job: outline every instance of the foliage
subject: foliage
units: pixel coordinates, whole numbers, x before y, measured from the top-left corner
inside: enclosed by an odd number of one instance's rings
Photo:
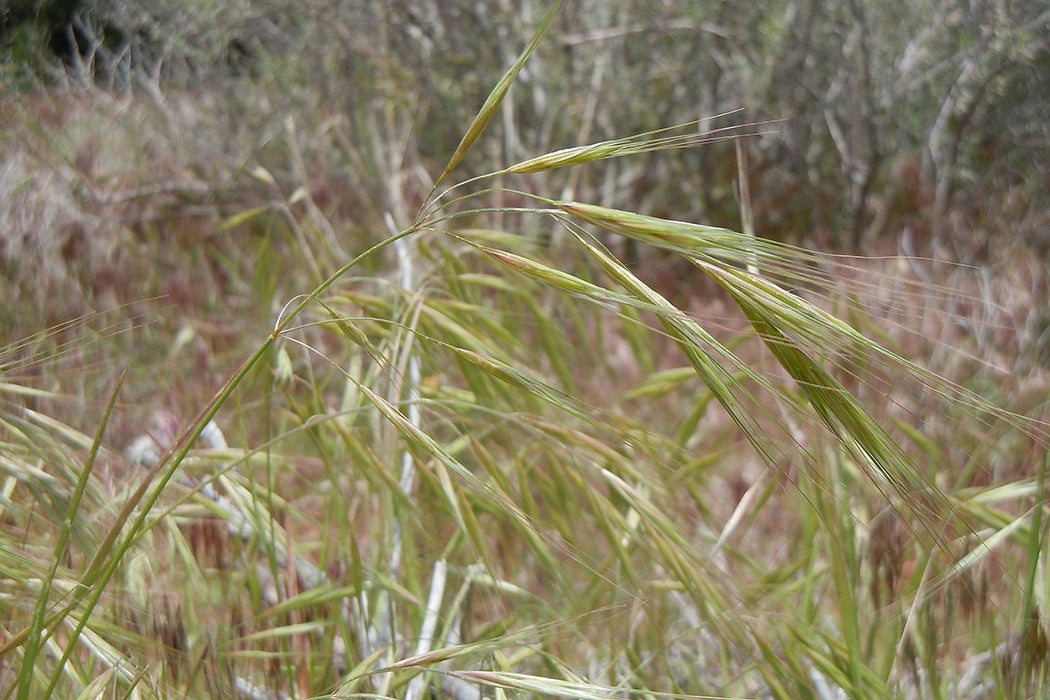
[[[634,28],[630,3],[619,17],[586,14],[579,3],[525,20],[533,36],[519,57],[499,55],[475,70],[509,66],[488,95],[470,96],[471,82],[433,84],[455,121],[440,119],[405,86],[437,80],[438,40],[411,73],[397,69],[412,31],[356,48],[383,80],[342,108],[295,91],[281,97],[282,117],[303,103],[319,111],[312,121],[238,123],[269,95],[246,86],[228,105],[157,91],[154,106],[81,96],[125,141],[85,149],[95,128],[77,102],[27,100],[16,117],[30,138],[4,142],[22,161],[10,188],[14,214],[61,231],[83,210],[100,238],[122,243],[95,260],[68,253],[68,230],[52,249],[31,249],[86,306],[118,309],[11,341],[0,361],[0,539],[0,683],[11,696],[266,697],[420,697],[431,690],[455,697],[691,695],[801,697],[1037,696],[1046,692],[1046,377],[1029,317],[1040,264],[1019,251],[1008,272],[1032,271],[999,295],[983,273],[921,259],[847,259],[693,222],[695,210],[655,217],[643,192],[631,211],[602,189],[641,164],[676,169],[730,138],[765,132],[769,125],[734,127],[734,116],[674,129],[637,102],[579,108],[593,123],[570,148],[573,118],[543,126],[544,109],[526,109],[558,77],[573,82],[567,62],[588,60],[597,88],[572,92],[576,99],[617,102],[603,75],[622,77],[630,51],[649,51],[650,24]],[[457,4],[393,4],[357,12],[420,13],[395,24],[443,40],[455,32],[493,31],[501,15],[470,14]],[[9,255],[4,271],[22,296],[6,300],[12,330],[27,326],[30,272]],[[580,45],[555,33],[562,22],[583,34],[615,27],[612,53],[544,49]],[[681,261],[673,272],[623,261],[625,242]],[[603,134],[618,109],[638,111],[638,135]],[[671,111],[678,97],[658,74],[639,90]],[[118,304],[162,291],[179,314],[149,299],[125,312]],[[651,25],[668,27],[659,4]],[[741,220],[757,218],[743,198]]]
[[[475,173],[571,143],[613,138],[746,107],[745,121],[783,120],[780,130],[749,143],[758,232],[772,238],[794,240],[805,230],[817,244],[851,248],[909,227],[922,253],[935,242],[962,260],[977,254],[966,231],[1023,208],[1021,238],[1043,241],[1046,184],[1045,81],[1050,17],[1041,2],[929,0],[898,8],[866,0],[767,0],[740,8],[738,3],[606,2],[579,0],[568,5],[552,36],[521,75],[498,117],[501,134],[473,163]],[[75,77],[129,90],[136,85],[152,90],[209,84],[238,92],[246,81],[265,84],[268,106],[294,107],[300,119],[339,112],[356,125],[370,118],[376,101],[402,105],[413,147],[424,161],[440,161],[460,136],[456,130],[514,57],[509,38],[521,35],[545,13],[544,2],[397,2],[376,4],[238,2],[210,4],[173,0],[134,3],[88,0],[70,15],[79,55],[70,59]],[[602,204],[735,225],[736,207],[726,149],[714,148],[652,160],[608,163],[571,176],[570,188],[584,182],[602,193]],[[59,34],[51,12],[7,32],[8,69],[24,60],[26,32]]]

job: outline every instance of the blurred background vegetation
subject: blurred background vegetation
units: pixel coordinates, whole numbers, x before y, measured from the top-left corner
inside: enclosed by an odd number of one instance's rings
[[[752,3],[571,2],[540,56],[526,69],[504,110],[500,137],[478,169],[574,143],[636,133],[743,108],[736,120],[780,120],[775,131],[748,144],[760,234],[850,249],[909,230],[922,244],[931,236],[960,258],[980,254],[958,236],[1001,240],[1004,234],[1046,249],[1049,134],[1045,112],[1050,96],[1049,10],[1039,1],[929,0],[899,8],[862,0],[782,0]],[[276,2],[203,3],[168,0],[142,2],[51,0],[43,2],[8,2],[2,14],[3,78],[7,98],[44,87],[70,90],[89,83],[116,95],[208,92],[207,133],[230,129],[220,154],[232,160],[263,148],[289,117],[315,138],[309,164],[327,156],[326,169],[311,176],[333,178],[375,207],[386,208],[382,184],[366,169],[381,153],[354,164],[336,143],[335,129],[367,133],[369,123],[400,131],[405,169],[443,159],[488,88],[517,53],[514,40],[546,11],[543,2],[523,1],[361,3],[311,0],[292,7]],[[589,184],[609,206],[626,202],[654,212],[672,210],[683,218],[731,225],[738,210],[730,186],[736,169],[729,144],[595,174]],[[187,164],[203,169],[216,144],[180,142]],[[274,173],[299,184],[285,166]]]
[[[226,452],[186,464],[192,474],[219,473],[250,508],[238,515],[175,488],[141,550],[105,608],[90,656],[117,670],[122,648],[143,650],[170,696],[253,692],[234,672],[301,696],[329,691],[379,643],[347,641],[381,616],[361,591],[387,593],[402,606],[389,626],[404,658],[427,613],[428,583],[448,558],[460,593],[445,596],[447,641],[465,616],[471,669],[488,668],[665,691],[829,698],[839,689],[919,697],[932,690],[989,698],[1046,685],[1044,484],[1050,356],[1050,11],[1042,1],[921,0],[904,5],[873,0],[665,1],[568,1],[456,177],[461,181],[555,149],[695,122],[695,132],[757,122],[758,136],[499,179],[461,225],[486,240],[590,279],[596,264],[518,208],[537,203],[507,188],[739,230],[750,211],[757,236],[856,257],[843,269],[821,257],[797,289],[903,355],[1007,410],[1002,414],[946,399],[939,386],[836,345],[811,349],[911,452],[970,521],[917,523],[893,509],[822,429],[795,425],[794,394],[778,414],[762,401],[783,370],[756,349],[732,300],[677,255],[611,237],[604,238],[634,271],[758,368],[734,383],[773,445],[760,459],[646,313],[627,305],[610,315],[508,274],[477,250],[437,236],[421,238],[419,298],[389,249],[363,259],[224,405],[223,426],[246,451],[231,471]],[[96,521],[109,524],[141,472],[119,453],[146,431],[164,448],[268,335],[283,307],[392,231],[408,227],[481,104],[550,8],[543,0],[250,1],[68,0],[0,4],[0,365],[6,477],[0,511],[6,612],[23,627],[49,564],[51,536],[121,368],[129,369],[86,500],[82,544],[58,572],[75,581],[87,565]],[[457,501],[429,474],[410,504],[396,488],[401,439],[363,399],[356,380],[398,403],[426,405],[425,430],[528,514],[542,537],[458,481]],[[553,406],[490,371],[462,348],[533,370],[561,391]],[[327,572],[279,571],[277,552],[287,545]],[[241,532],[245,511],[270,527],[261,556]],[[422,354],[422,401],[406,399],[409,357]],[[301,626],[323,619],[324,652],[304,653]],[[402,525],[411,536],[401,571],[387,565]],[[495,565],[480,573],[470,555],[487,536]],[[410,681],[403,679],[362,688],[403,697]],[[83,659],[69,688],[100,673]],[[425,441],[405,440],[419,464],[428,463]],[[452,518],[455,503],[485,524]],[[442,689],[473,698],[447,676]],[[0,681],[18,673],[0,657]],[[593,686],[576,697],[609,697]]]

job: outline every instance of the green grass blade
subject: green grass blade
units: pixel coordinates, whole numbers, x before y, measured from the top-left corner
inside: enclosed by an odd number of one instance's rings
[[[45,625],[61,623],[61,617],[47,620],[47,610],[53,582],[61,562],[65,555],[71,533],[92,473],[93,468],[102,445],[106,427],[115,407],[117,398],[127,374],[126,369],[118,378],[102,417],[89,453],[81,471],[56,540],[50,568],[41,585],[31,624],[28,630],[23,657],[23,665],[19,674],[17,700],[28,700],[32,685],[32,679]],[[62,672],[63,663],[61,661],[55,668],[45,696],[49,696]],[[74,634],[66,643],[69,650],[77,644],[77,638]]]

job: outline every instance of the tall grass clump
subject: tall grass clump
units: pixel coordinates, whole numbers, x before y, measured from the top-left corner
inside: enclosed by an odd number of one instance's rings
[[[486,136],[516,78],[559,15],[558,2],[466,128],[462,140],[417,207],[403,199],[393,172],[387,235],[342,259],[317,210],[292,223],[303,244],[288,259],[322,281],[284,305],[243,362],[191,421],[164,414],[121,455],[106,435],[127,381],[116,371],[104,400],[94,397],[95,431],[88,435],[25,406],[27,397],[46,405],[63,399],[13,375],[5,381],[0,448],[0,684],[8,697],[575,697],[1037,697],[1047,692],[1046,431],[1040,404],[1012,413],[981,383],[932,371],[912,355],[917,339],[879,321],[915,308],[950,309],[951,289],[857,273],[864,261],[821,254],[742,233],[528,190],[529,177],[569,169],[757,134],[770,124],[701,132],[696,124],[549,152],[458,182],[455,175]],[[686,277],[669,279],[624,262],[615,252],[623,241],[684,261]],[[273,211],[262,206],[227,219],[226,230]],[[674,290],[691,285],[698,305],[674,304]],[[950,310],[927,323],[953,324]],[[919,339],[942,351],[947,340]]]

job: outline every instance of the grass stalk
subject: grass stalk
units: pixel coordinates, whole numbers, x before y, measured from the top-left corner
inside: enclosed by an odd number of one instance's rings
[[[102,417],[91,449],[82,468],[57,537],[50,567],[41,584],[32,620],[26,633],[22,667],[19,675],[17,696],[18,700],[27,700],[30,695],[40,644],[50,638],[55,626],[63,622],[64,614],[49,617],[47,613],[53,584],[57,575],[60,563],[64,560],[75,519],[79,511],[90,480],[92,470],[102,445],[104,433],[126,375],[126,370],[118,378]],[[44,696],[51,695],[89,616],[85,614],[67,643],[66,649],[55,668]],[[42,638],[46,627],[53,628]]]

